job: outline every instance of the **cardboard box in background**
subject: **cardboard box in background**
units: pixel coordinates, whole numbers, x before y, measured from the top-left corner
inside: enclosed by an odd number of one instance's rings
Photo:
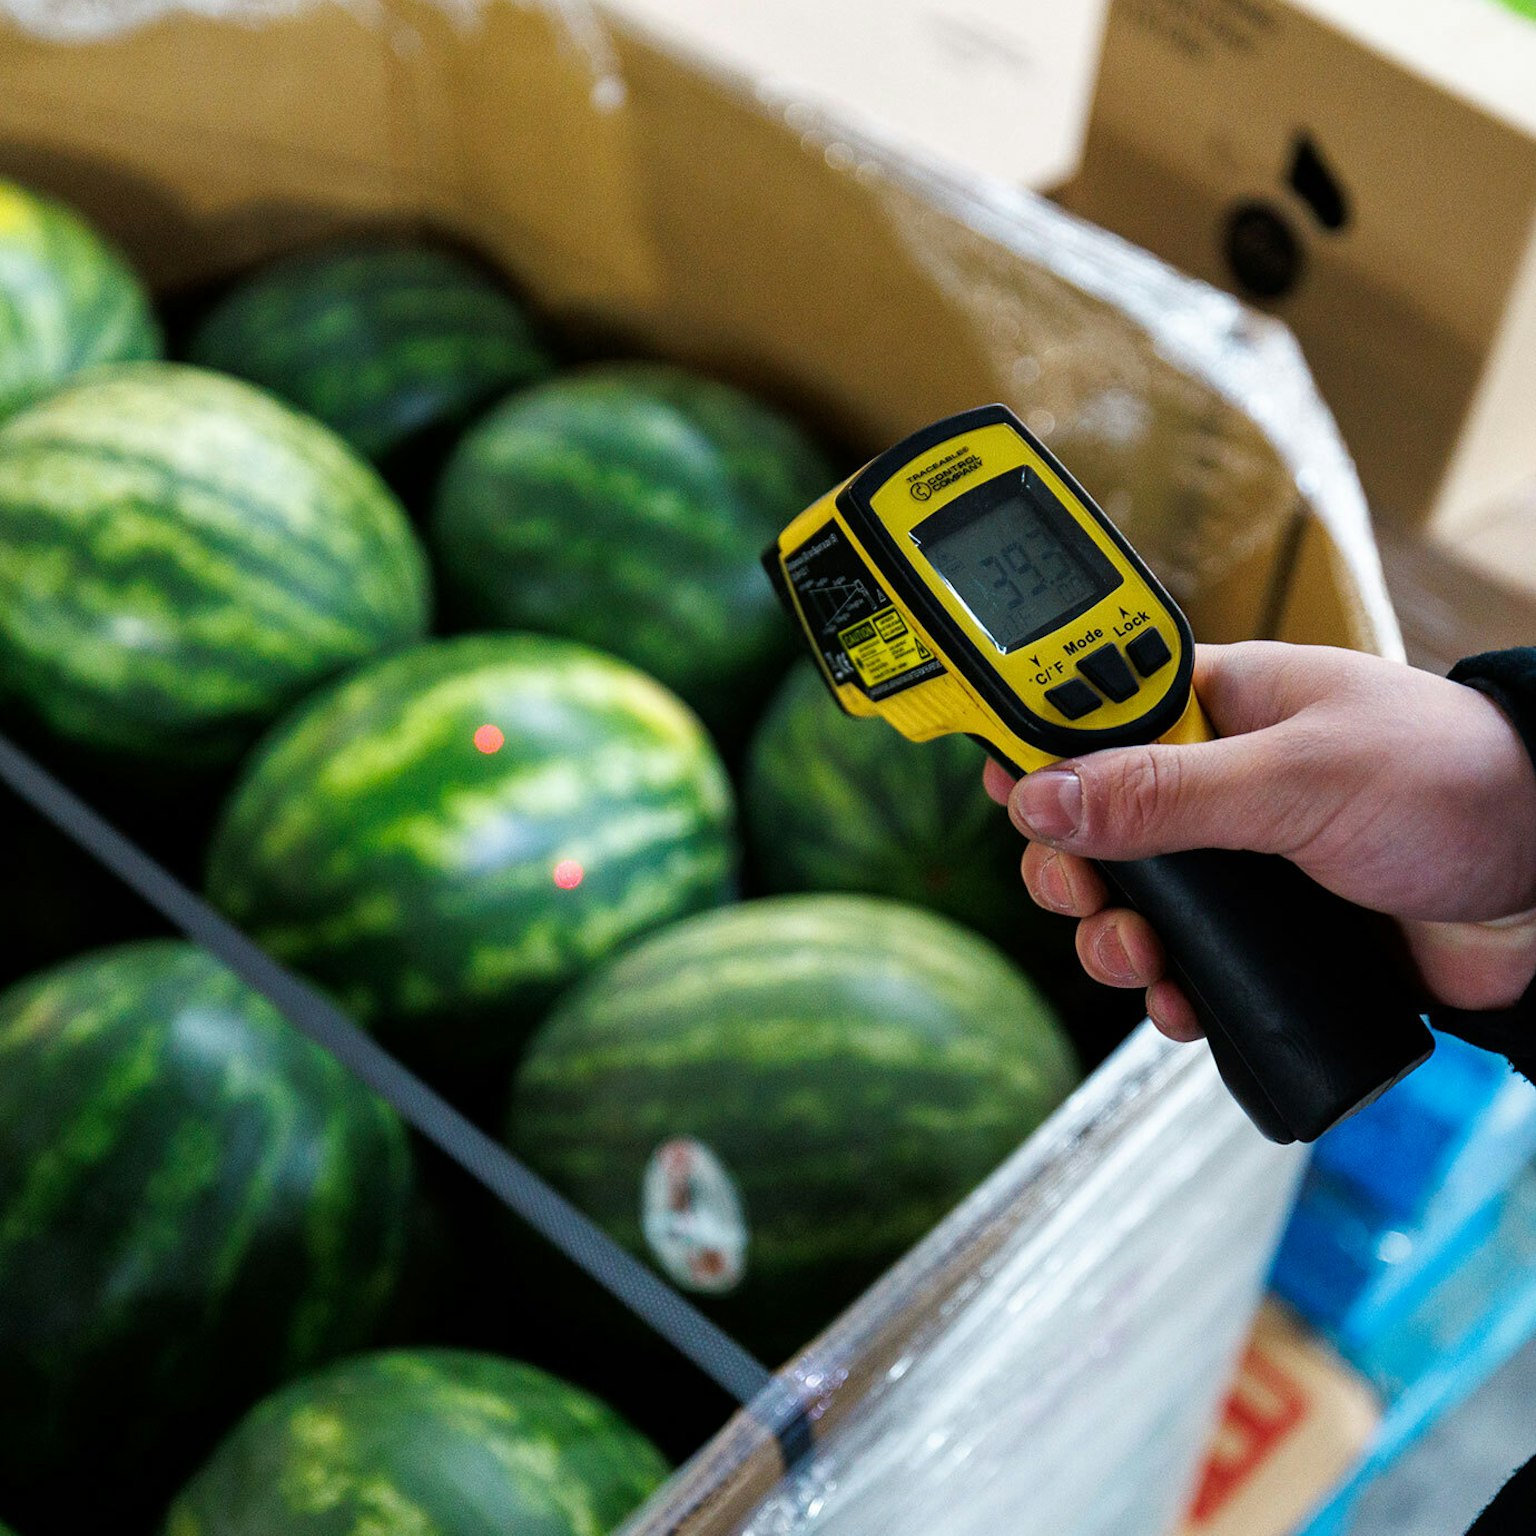
[[[1289,1536],[1345,1479],[1370,1440],[1383,1412],[1366,1381],[1280,1305],[1270,1302],[1262,1310],[1224,1407],[1193,1503],[1177,1536]]]
[[[851,111],[893,139],[1034,189],[1059,184],[1078,165],[1109,0],[1005,0],[842,0],[830,7],[821,0],[613,0],[613,9],[681,45],[702,51],[759,79],[766,88]]]
[[[1065,204],[1200,276],[1237,292],[1284,318],[1296,332],[1356,461],[1375,514],[1452,537],[1479,521],[1487,504],[1536,471],[1536,24],[1490,0],[1113,0],[1082,169],[1060,195]]]
[[[1379,530],[1380,551],[1389,590],[1402,625],[1407,658],[1413,665],[1444,675],[1459,659],[1485,651],[1536,644],[1536,525],[1536,496],[1512,509],[1510,520],[1487,525],[1505,548],[1491,569],[1476,558],[1476,550],[1454,549],[1419,533],[1386,527]],[[1479,548],[1498,556],[1498,547],[1479,529]],[[1516,578],[1525,572],[1523,588]]]

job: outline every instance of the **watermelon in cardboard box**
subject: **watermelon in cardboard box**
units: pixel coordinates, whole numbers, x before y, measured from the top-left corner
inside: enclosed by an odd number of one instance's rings
[[[1018,190],[905,154],[833,115],[664,47],[599,12],[491,3],[471,11],[393,0],[365,11],[324,5],[247,16],[164,14],[149,0],[123,9],[19,6],[0,53],[0,170],[79,204],[163,292],[216,282],[302,243],[384,222],[447,230],[516,275],[546,317],[594,347],[666,356],[748,388],[867,455],[948,411],[995,398],[1009,402],[1061,455],[1172,587],[1206,640],[1268,635],[1396,652],[1398,644],[1353,472],[1286,332]],[[1205,1056],[1139,1032],[965,1203],[789,1368],[783,1381],[807,1409],[816,1452],[787,1480],[772,1429],[746,1413],[650,1501],[632,1530],[863,1532],[944,1520],[946,1530],[1061,1535],[1155,1536],[1178,1509],[1256,1297],[1298,1164],[1293,1152],[1264,1145],[1224,1094]]]

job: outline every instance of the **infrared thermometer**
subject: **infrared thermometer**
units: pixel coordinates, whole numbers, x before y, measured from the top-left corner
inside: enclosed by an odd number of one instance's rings
[[[1188,621],[1129,543],[1053,455],[1004,406],[990,404],[935,423],[890,449],[796,517],[764,555],[765,569],[803,634],[836,701],[849,715],[882,718],[916,742],[964,731],[1014,775],[1102,748],[1152,742],[1201,742],[1214,736],[1192,688],[1194,642]],[[1226,1085],[1260,1131],[1276,1142],[1310,1141],[1378,1096],[1429,1056],[1434,1044],[1389,922],[1328,892],[1282,857],[1227,850],[1203,850],[1099,866],[1114,889],[1158,929],[1173,973],[1192,1002]]]

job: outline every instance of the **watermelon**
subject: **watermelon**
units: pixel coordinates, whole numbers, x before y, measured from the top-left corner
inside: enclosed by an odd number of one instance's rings
[[[611,950],[646,930],[731,896],[735,862],[732,795],[723,768],[697,719],[658,683],[600,652],[548,637],[497,634],[432,642],[362,670],[276,730],[249,765],[215,831],[207,884],[213,899],[273,954],[315,978],[412,1062],[425,1068],[505,1061],[555,992]]]
[[[418,638],[426,624],[425,564],[402,510],[375,474],[330,432],[247,385],[177,364],[143,363],[95,373],[0,424],[0,676],[52,732],[112,758],[185,767],[227,765],[280,713],[329,675]]]
[[[124,259],[71,210],[8,181],[0,180],[0,419],[77,372],[99,364],[155,358],[161,353],[161,338],[146,292]]]
[[[569,992],[530,1042],[517,1075],[506,1135],[510,1146],[632,1252],[659,1267],[747,1345],[776,1361],[804,1344],[1031,1132],[1075,1085],[1076,1065],[1052,1011],[1028,980],[988,942],[943,918],[896,903],[862,896],[790,896],[751,902],[682,922],[628,950]]]
[[[275,1393],[250,1412],[171,1506],[162,1536],[469,1536],[600,1536],[612,1530],[666,1478],[668,1465],[650,1443],[596,1398],[527,1364],[487,1354],[452,1350],[401,1350],[354,1357]]]
[[[429,531],[449,611],[469,626],[528,628],[573,638],[609,650],[662,680],[722,732],[741,725],[787,660],[796,639],[760,566],[760,552],[797,512],[834,482],[831,468],[798,426],[733,388],[662,364],[612,364],[574,373],[527,391],[497,409],[464,438],[444,472]]]
[[[1021,842],[1003,810],[982,789],[983,750],[966,736],[952,735],[919,745],[881,722],[850,718],[834,703],[815,664],[807,659],[791,672],[763,718],[749,747],[743,789],[743,813],[759,879],[766,891],[854,891],[883,895],[931,908],[975,928],[1019,956],[1059,967],[1071,957],[1072,923],[1039,910],[1026,894],[1020,876]]]
[[[199,1442],[263,1391],[367,1340],[389,1301],[403,1250],[411,1184],[409,1149],[400,1120],[327,1053],[298,1033],[264,1000],[199,949],[175,940],[150,940],[93,953],[16,986],[0,997],[0,1490],[54,1500],[114,1496],[115,1487],[190,1450],[191,1463],[171,1468],[179,1480],[202,1453]]]
[[[402,238],[358,238],[292,254],[267,266],[234,288],[206,317],[188,344],[191,361],[251,380],[324,422],[370,459],[383,460],[424,431],[460,423],[482,404],[548,373],[551,364],[535,340],[523,309],[476,263],[452,251]]]

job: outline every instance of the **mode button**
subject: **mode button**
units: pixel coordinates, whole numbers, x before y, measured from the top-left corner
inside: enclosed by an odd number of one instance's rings
[[[1116,645],[1111,641],[1097,648],[1078,662],[1078,670],[1114,702],[1126,702],[1137,693],[1139,685]]]

